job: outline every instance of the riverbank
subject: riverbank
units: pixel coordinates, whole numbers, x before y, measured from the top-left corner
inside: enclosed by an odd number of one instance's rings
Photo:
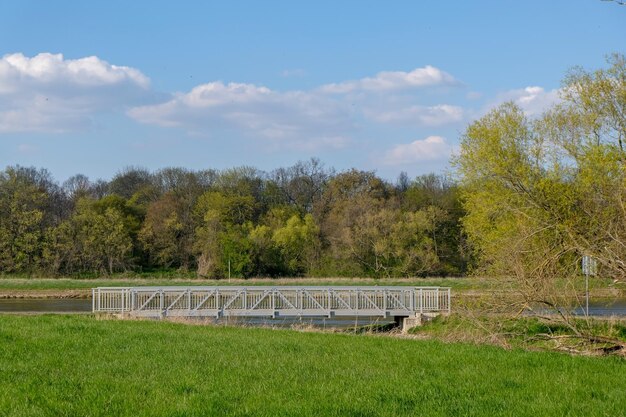
[[[0,299],[19,298],[55,298],[59,299],[74,298],[91,298],[91,289],[96,287],[163,286],[284,286],[292,285],[303,286],[428,286],[451,287],[453,297],[463,296],[468,298],[481,296],[498,290],[498,281],[490,277],[446,277],[374,279],[370,278],[343,278],[339,277],[323,278],[275,278],[225,279],[151,278],[100,278],[88,279],[66,278],[22,278],[0,277]],[[593,282],[591,286],[591,297],[596,298],[614,298],[626,296],[626,288],[610,286],[605,282]]]
[[[92,279],[81,279],[61,278],[57,279],[35,278],[0,278],[0,298],[91,298],[91,288],[97,287],[162,286],[285,286],[293,285],[298,286],[414,286],[432,286],[449,287],[457,291],[477,291],[489,289],[493,284],[493,280],[482,278],[467,278],[414,278],[392,279],[354,278],[268,278],[207,280],[208,279],[147,279],[143,278],[109,279],[104,278]]]
[[[265,329],[200,326],[164,322],[99,320],[88,316],[0,316],[0,370],[0,415],[22,416],[39,415],[129,416],[216,415],[234,416],[317,415],[420,416],[461,415],[494,416],[587,416],[622,415],[626,407],[626,378],[626,361],[618,358],[574,357],[562,354],[503,350],[495,347],[398,338]]]

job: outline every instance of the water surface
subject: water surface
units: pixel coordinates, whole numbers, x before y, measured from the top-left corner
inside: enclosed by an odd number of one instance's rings
[[[72,312],[77,313],[91,312],[92,306],[92,299],[75,299],[67,298],[59,299],[50,298],[46,299],[0,299],[0,312],[29,313],[55,312],[64,313]],[[224,318],[219,321],[243,321],[250,324],[269,325],[273,323],[306,323],[311,322],[316,325],[337,325],[342,326],[347,325],[375,323],[388,323],[390,320],[383,320],[379,317],[361,317],[357,319],[349,317],[347,318],[316,318],[312,319],[286,318],[269,319],[265,318]],[[616,299],[598,299],[590,301],[589,312],[591,316],[626,316],[626,297]],[[584,307],[574,308],[574,314],[584,315]]]

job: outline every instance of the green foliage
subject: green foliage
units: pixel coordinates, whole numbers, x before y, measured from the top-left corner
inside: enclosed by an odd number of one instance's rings
[[[32,271],[40,267],[43,248],[41,243],[48,228],[52,226],[54,221],[49,209],[52,200],[50,193],[55,191],[47,172],[18,167],[10,167],[0,174],[0,270],[7,272]]]
[[[56,273],[69,273],[91,271],[98,273],[111,274],[116,271],[122,270],[130,265],[132,252],[132,241],[127,224],[127,218],[122,211],[114,206],[104,206],[88,199],[81,199],[78,203],[76,212],[67,220],[49,233],[46,256],[49,267]]]
[[[302,220],[297,214],[289,218],[284,226],[277,229],[273,232],[272,241],[279,249],[286,266],[288,275],[296,276],[304,274],[314,263],[317,256],[317,238],[319,230],[311,214],[307,214]]]
[[[469,126],[462,139],[461,150],[456,165],[461,176],[461,191],[467,215],[463,219],[463,225],[476,251],[482,266],[491,273],[502,278],[502,286],[512,285],[523,298],[520,302],[507,307],[536,309],[554,312],[569,328],[585,331],[576,320],[561,314],[559,308],[580,297],[580,260],[583,255],[592,255],[600,265],[600,275],[616,281],[626,282],[626,269],[623,261],[626,255],[626,157],[622,146],[626,135],[626,66],[624,57],[615,55],[609,58],[610,67],[592,72],[577,68],[569,74],[562,89],[562,101],[536,119],[527,118],[520,108],[511,103],[504,104]]]
[[[148,206],[146,217],[138,234],[138,239],[149,258],[150,264],[168,267],[174,266],[186,270],[192,265],[193,255],[192,251],[193,241],[193,225],[190,221],[190,213],[182,203],[173,193],[168,192]]]
[[[130,273],[161,269],[178,270],[183,274],[195,270],[200,277],[223,278],[230,272],[231,277],[273,276],[357,276],[390,277],[433,274],[463,273],[466,265],[458,219],[461,215],[456,187],[448,181],[434,175],[405,180],[403,188],[396,188],[371,172],[354,170],[336,174],[315,159],[266,174],[250,167],[195,172],[180,168],[168,168],[152,173],[140,168],[125,168],[109,182],[90,180],[80,173],[67,180],[61,188],[55,185],[45,171],[9,167],[0,176],[0,266],[3,273],[42,275],[86,275]]]

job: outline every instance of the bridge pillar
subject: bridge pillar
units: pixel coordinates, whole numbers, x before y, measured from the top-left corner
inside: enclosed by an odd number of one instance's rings
[[[418,313],[414,316],[394,316],[394,320],[396,327],[400,328],[402,333],[407,333],[409,329],[422,325],[422,315]]]

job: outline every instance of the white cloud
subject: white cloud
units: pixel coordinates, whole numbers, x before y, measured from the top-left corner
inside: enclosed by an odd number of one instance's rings
[[[189,91],[167,95],[165,101],[155,104],[155,94],[150,88],[150,80],[136,68],[111,64],[95,56],[68,60],[61,54],[42,53],[32,57],[17,53],[3,56],[0,60],[0,132],[39,132],[56,133],[90,129],[101,113],[124,110],[131,118],[142,123],[166,127],[179,127],[191,134],[211,135],[227,129],[243,136],[265,138],[269,150],[273,148],[309,150],[346,148],[351,143],[361,123],[392,124],[422,126],[438,126],[460,120],[464,116],[461,107],[446,104],[421,106],[414,90],[419,87],[455,84],[456,80],[450,74],[429,65],[409,72],[387,71],[359,80],[327,85],[308,91],[279,91],[255,84],[212,82],[196,86]],[[283,72],[283,76],[302,76],[304,71],[296,69]],[[382,102],[380,92],[386,93]]]
[[[428,85],[448,84],[456,82],[452,76],[434,67],[428,66],[409,72],[381,72],[376,77],[343,83],[326,85],[310,91],[278,91],[252,84],[212,82],[196,86],[188,92],[175,94],[170,100],[160,104],[139,106],[128,111],[129,116],[142,123],[168,127],[179,127],[193,134],[213,134],[223,130],[237,131],[251,137],[257,137],[278,141],[283,148],[297,147],[302,149],[314,147],[346,147],[346,141],[356,129],[358,123],[364,121],[388,124],[407,124],[421,126],[437,126],[461,120],[463,116],[463,108],[449,105],[422,106],[414,103],[419,98],[405,90]],[[361,90],[358,99],[346,93],[357,90]],[[384,104],[380,99],[379,91],[387,91]],[[398,100],[394,98],[397,92],[403,97]]]
[[[496,98],[495,102],[488,107],[492,108],[504,102],[511,101],[518,105],[528,116],[537,116],[559,101],[559,89],[555,89],[548,91],[541,87],[535,86],[530,86],[525,88],[512,90],[499,94]]]
[[[441,161],[450,157],[454,151],[455,147],[447,143],[445,138],[438,136],[430,136],[422,140],[416,140],[408,144],[400,144],[395,146],[384,154],[381,162],[385,165],[395,166],[427,161]]]
[[[90,86],[112,85],[128,82],[145,88],[149,86],[149,79],[139,71],[129,67],[112,65],[94,56],[73,60],[65,60],[62,54],[41,53],[31,58],[27,57],[20,53],[4,55],[0,62],[0,92],[6,92],[24,85],[24,84],[49,85],[56,83]]]
[[[409,124],[421,126],[438,126],[463,121],[464,111],[462,107],[444,104],[433,106],[423,106],[417,105],[391,110],[368,110],[366,114],[369,118],[379,123],[396,124]]]
[[[30,58],[19,53],[2,56],[0,60],[0,132],[38,131],[59,132],[83,129],[92,125],[92,119],[95,113],[144,102],[152,94],[149,89],[150,80],[139,71],[133,68],[113,65],[94,56],[73,60],[64,58],[62,54],[42,53]]]
[[[386,71],[378,73],[375,77],[369,77],[358,80],[336,83],[327,84],[319,88],[321,92],[334,94],[344,94],[359,91],[382,92],[396,90],[415,88],[439,85],[451,85],[459,83],[453,76],[433,66],[426,66],[409,72],[397,71]]]
[[[278,92],[265,87],[248,84],[212,82],[194,87],[190,92],[177,94],[170,101],[160,104],[136,107],[127,112],[131,117],[143,123],[174,127],[181,127],[191,132],[200,132],[209,133],[221,129],[233,129],[242,131],[251,136],[259,136],[276,140],[308,140],[333,142],[332,138],[341,137],[353,128],[351,118],[345,105],[339,101],[316,94],[298,91]]]

